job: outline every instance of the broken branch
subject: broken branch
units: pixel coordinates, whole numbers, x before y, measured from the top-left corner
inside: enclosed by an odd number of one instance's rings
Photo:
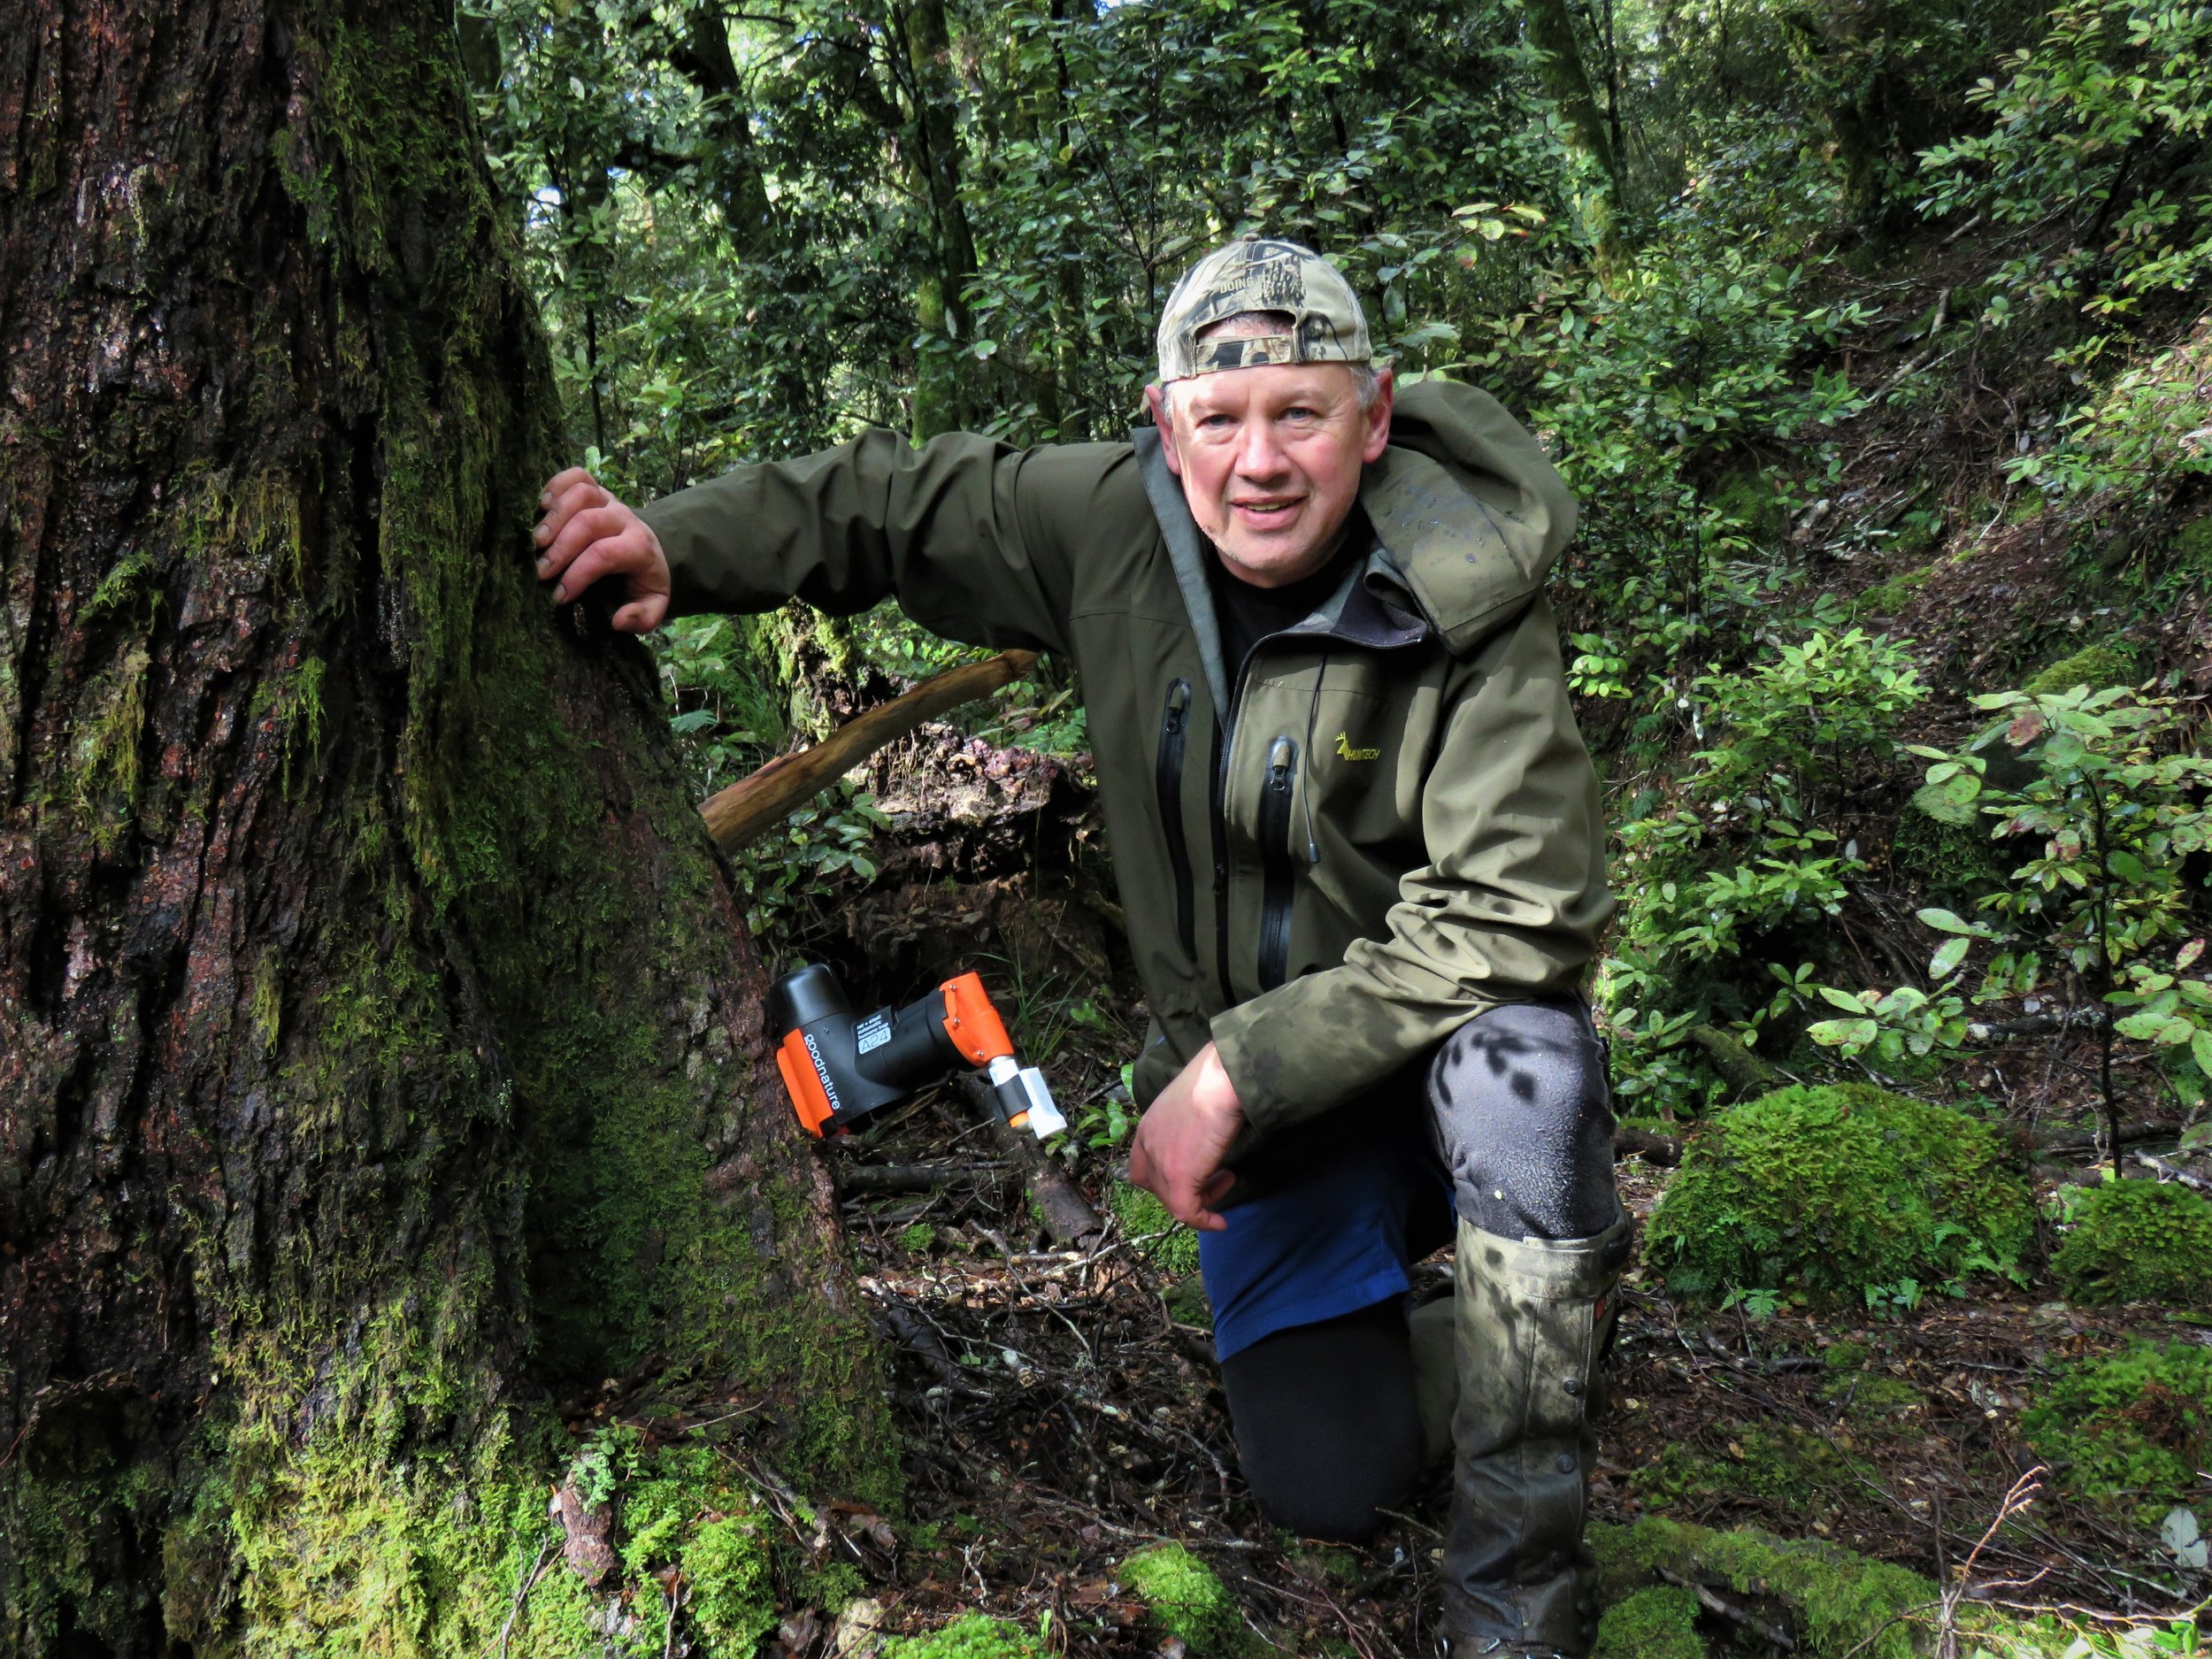
[[[775,759],[709,798],[699,809],[713,840],[726,852],[734,851],[805,803],[882,747],[941,714],[988,695],[1028,672],[1037,662],[1037,652],[1010,649],[984,662],[964,664],[935,675],[900,696],[856,716],[818,745]]]

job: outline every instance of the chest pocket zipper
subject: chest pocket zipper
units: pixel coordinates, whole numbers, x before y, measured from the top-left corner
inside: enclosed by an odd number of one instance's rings
[[[1159,739],[1156,764],[1156,787],[1175,890],[1178,937],[1185,953],[1194,953],[1193,878],[1185,830],[1181,785],[1192,691],[1187,680],[1177,679],[1169,688]]]
[[[1263,861],[1263,899],[1258,954],[1258,982],[1263,992],[1285,982],[1294,893],[1294,865],[1290,844],[1299,746],[1286,734],[1276,738],[1271,746],[1259,817]]]

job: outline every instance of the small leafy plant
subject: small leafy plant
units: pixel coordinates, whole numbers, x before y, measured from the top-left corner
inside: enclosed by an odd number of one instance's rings
[[[2056,1002],[2058,1025],[2084,1024],[2098,1032],[2107,1145],[2117,1148],[2119,1104],[2111,1073],[2115,1037],[2188,1054],[2189,1088],[2198,1099],[2212,1072],[2212,984],[2190,972],[2203,955],[2185,861],[2212,847],[2212,764],[2189,740],[2198,723],[2195,700],[2082,685],[2057,693],[2000,692],[1973,699],[1994,720],[1959,753],[1913,745],[1930,763],[1919,800],[1962,821],[1985,821],[2016,860],[2001,885],[1980,895],[1972,918],[1939,907],[1920,910],[1919,919],[1944,937],[1929,960],[1931,987],[1849,992],[1822,986],[1817,994],[1846,1015],[1811,1026],[1813,1040],[1855,1055],[1872,1047],[1886,1057],[1956,1048],[1986,1033],[1969,1008],[2006,1002]],[[2008,787],[1993,779],[1989,752],[2001,739],[2032,764],[2025,780]],[[1988,947],[1970,992],[1960,975],[1978,945]]]

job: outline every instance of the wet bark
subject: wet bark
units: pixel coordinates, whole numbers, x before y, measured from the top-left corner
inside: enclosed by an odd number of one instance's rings
[[[784,1471],[847,1496],[883,1493],[892,1477],[872,1355],[836,1234],[833,1199],[765,1064],[759,972],[673,757],[647,660],[580,608],[549,615],[526,566],[535,483],[559,457],[549,372],[469,116],[450,17],[427,0],[27,0],[0,43],[0,1650],[35,1655],[318,1649],[331,1631],[361,1651],[484,1654],[511,1615],[515,1560],[534,1557],[565,1441],[545,1401],[610,1375],[746,1396]]]

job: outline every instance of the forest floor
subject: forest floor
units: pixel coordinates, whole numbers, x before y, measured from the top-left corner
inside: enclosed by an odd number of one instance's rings
[[[1104,1655],[1179,1652],[1117,1573],[1145,1545],[1172,1540],[1213,1567],[1262,1642],[1295,1654],[1427,1655],[1435,1649],[1436,1563],[1448,1494],[1440,1468],[1377,1539],[1363,1548],[1313,1544],[1269,1525],[1244,1487],[1195,1281],[1161,1264],[1163,1240],[1127,1233],[1101,1191],[1105,1232],[1077,1248],[1042,1248],[1018,1177],[981,1153],[981,1133],[949,1097],[926,1099],[840,1156],[972,1171],[922,1196],[850,1200],[846,1208],[866,1291],[895,1339],[894,1394],[906,1455],[908,1517],[894,1567],[875,1562],[864,1617],[888,1630],[926,1631],[971,1608],[1058,1632],[1052,1649]],[[2131,1334],[2173,1335],[2172,1316],[2154,1307],[2089,1312],[2031,1290],[1985,1284],[1963,1301],[1936,1296],[1893,1317],[1696,1312],[1631,1271],[1623,1300],[1591,1514],[1601,1525],[1650,1516],[1824,1540],[1947,1583],[1970,1557],[1983,1594],[2028,1606],[2169,1612],[2176,1603],[2154,1537],[2047,1492],[1975,1555],[2007,1490],[2032,1461],[2017,1428],[2033,1376],[2054,1362],[2117,1349]],[[1632,1156],[1620,1166],[1624,1194],[1640,1219],[1656,1201],[1668,1172]],[[803,1619],[787,1630],[787,1655],[831,1651],[831,1624]],[[1416,1296],[1443,1293],[1450,1269],[1444,1256],[1422,1264]],[[1710,1634],[1722,1653],[1744,1628],[1717,1613]]]
[[[1016,1037],[1047,1070],[1074,1125],[1059,1159],[1100,1213],[1099,1233],[1056,1248],[1013,1166],[953,1088],[934,1089],[829,1148],[863,1281],[887,1342],[908,1481],[895,1549],[850,1548],[866,1590],[843,1624],[918,1633],[975,1608],[1050,1632],[1048,1650],[1107,1655],[1179,1652],[1119,1571],[1133,1552],[1171,1540],[1214,1569],[1258,1641],[1296,1654],[1432,1654],[1446,1477],[1434,1470],[1380,1536],[1363,1548],[1314,1544],[1269,1525],[1242,1483],[1187,1233],[1152,1232],[1121,1179],[1129,1124],[1118,1086],[1142,1010],[1078,864],[1086,855],[1084,793],[1057,764],[936,731],[885,763],[883,789],[902,846],[867,898],[818,922],[810,953],[839,961],[859,1003],[904,1001],[964,964],[1007,990]],[[1591,1513],[1601,1527],[1651,1517],[1820,1540],[2016,1605],[2164,1615],[2180,1603],[2156,1534],[2047,1489],[1976,1553],[2008,1488],[2032,1463],[2018,1420],[2053,1364],[2116,1350],[2132,1336],[2195,1336],[2196,1317],[2151,1306],[2088,1311],[1994,1279],[1884,1313],[1698,1310],[1632,1268],[1624,1287]],[[1975,1080],[2036,1141],[2039,1189],[2085,1178],[2093,1152],[2086,1109],[2093,1050],[2080,1035],[2013,1044]],[[1775,1651],[1755,1625],[1790,1624],[1778,1603],[1710,1615],[1714,1653]],[[789,1659],[838,1653],[839,1624],[826,1609],[795,1615],[777,1650]],[[1671,1171],[1631,1155],[1619,1166],[1624,1196],[1640,1220],[1648,1216]],[[1447,1290],[1448,1256],[1419,1266],[1417,1299]]]

